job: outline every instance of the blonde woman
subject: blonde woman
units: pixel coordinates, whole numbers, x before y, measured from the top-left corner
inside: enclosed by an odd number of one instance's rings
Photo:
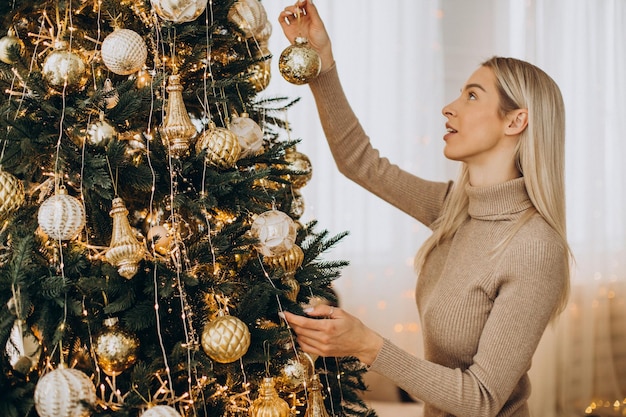
[[[540,69],[522,60],[494,57],[477,68],[464,85],[458,98],[441,109],[445,119],[444,156],[463,165],[458,180],[450,183],[430,182],[408,173],[379,155],[354,115],[340,85],[329,37],[312,1],[303,0],[280,13],[279,20],[286,37],[293,42],[296,36],[305,36],[322,57],[322,73],[310,85],[327,139],[341,173],[431,228],[433,233],[416,255],[417,284],[416,301],[423,327],[424,359],[414,357],[364,325],[360,320],[339,308],[321,305],[305,310],[306,316],[285,313],[284,317],[296,334],[301,349],[321,356],[356,356],[372,370],[390,378],[406,391],[425,402],[424,416],[529,416],[527,401],[531,391],[528,374],[533,354],[548,323],[563,309],[568,297],[570,253],[566,239],[564,197],[564,108],[558,85]]]

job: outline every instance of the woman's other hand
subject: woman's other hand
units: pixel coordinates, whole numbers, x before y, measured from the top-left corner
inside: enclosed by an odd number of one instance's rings
[[[310,46],[317,51],[320,56],[322,63],[321,71],[323,72],[331,67],[334,63],[330,38],[314,4],[309,0],[298,0],[297,4],[286,7],[279,15],[279,22],[286,37],[292,44],[297,37],[303,37],[307,39]]]

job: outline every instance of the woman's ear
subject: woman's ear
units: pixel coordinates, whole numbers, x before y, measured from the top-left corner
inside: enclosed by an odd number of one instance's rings
[[[505,130],[505,134],[510,135],[518,135],[524,131],[528,124],[528,109],[517,109],[510,112],[507,116],[508,124]]]

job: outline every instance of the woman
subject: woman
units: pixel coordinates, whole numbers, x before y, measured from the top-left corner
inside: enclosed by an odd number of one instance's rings
[[[547,325],[562,310],[568,298],[570,253],[566,242],[564,196],[564,110],[561,94],[553,80],[537,67],[516,59],[495,57],[485,62],[470,76],[459,97],[441,110],[446,119],[445,157],[462,163],[459,178],[453,183],[440,183],[423,180],[392,164],[373,149],[341,89],[329,37],[315,7],[310,0],[302,0],[281,12],[279,20],[286,37],[293,42],[296,36],[306,37],[322,58],[322,73],[310,83],[322,124],[338,168],[344,175],[431,228],[433,232],[416,255],[417,284],[416,300],[423,328],[424,359],[414,357],[385,339],[342,309],[321,305],[306,309],[307,316],[284,313],[303,351],[324,356],[356,356],[371,369],[391,379],[403,389],[425,402],[424,416],[528,416],[529,379],[527,374],[533,354]]]

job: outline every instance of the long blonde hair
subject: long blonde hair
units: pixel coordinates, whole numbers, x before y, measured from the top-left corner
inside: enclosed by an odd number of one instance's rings
[[[499,113],[503,117],[511,111],[524,108],[528,110],[528,126],[521,134],[516,148],[515,162],[523,176],[526,188],[535,210],[531,210],[503,242],[508,242],[519,228],[536,210],[558,234],[568,252],[566,283],[558,306],[553,315],[553,319],[565,308],[569,295],[569,247],[567,243],[565,207],[565,175],[564,171],[565,113],[562,96],[559,88],[552,78],[539,68],[527,62],[512,58],[494,57],[482,63],[482,66],[491,68],[495,75],[500,104]],[[431,226],[433,233],[425,242],[416,255],[415,268],[419,273],[428,255],[439,243],[451,238],[468,217],[469,200],[464,188],[469,182],[469,174],[466,164],[462,163],[459,175],[444,205],[441,215]]]

